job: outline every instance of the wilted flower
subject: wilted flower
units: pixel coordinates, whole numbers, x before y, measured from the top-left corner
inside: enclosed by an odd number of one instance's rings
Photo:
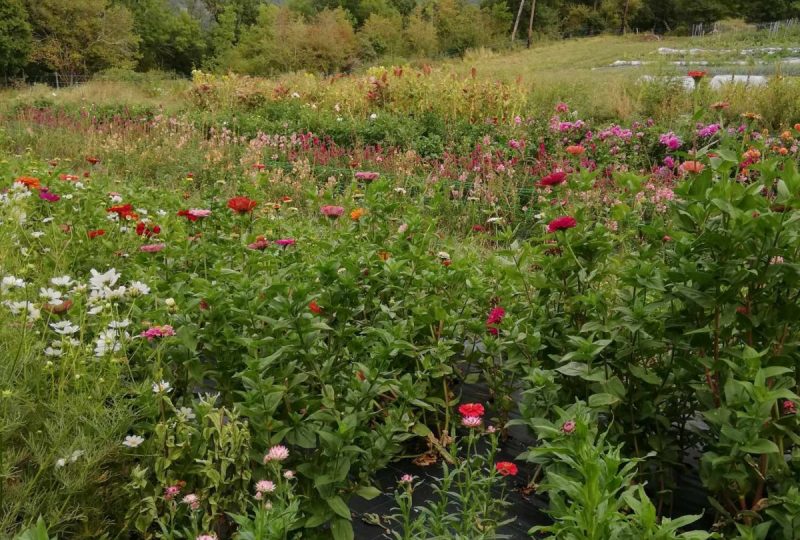
[[[354,174],[355,178],[360,181],[369,182],[376,180],[380,175],[378,172],[359,171]]]
[[[159,252],[166,248],[166,244],[162,243],[156,244],[150,244],[141,246],[139,249],[142,252],[150,253],[154,253]]]
[[[797,413],[797,406],[795,402],[791,400],[784,400],[782,406],[782,410],[785,415],[793,415]]]
[[[312,300],[309,304],[309,308],[311,312],[317,315],[321,314],[323,310],[322,309],[315,300]]]

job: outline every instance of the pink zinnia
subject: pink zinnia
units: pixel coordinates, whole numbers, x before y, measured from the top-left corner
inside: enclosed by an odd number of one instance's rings
[[[566,230],[574,227],[577,225],[577,221],[573,217],[569,216],[564,216],[553,219],[548,225],[547,230],[548,234],[549,233]]]
[[[270,448],[268,452],[263,459],[264,463],[272,461],[282,461],[286,460],[289,456],[289,450],[285,446],[281,445],[277,445]]]
[[[283,239],[279,239],[275,241],[275,244],[284,247],[291,246],[296,244],[296,240],[292,238],[285,238]]]
[[[355,173],[355,178],[360,181],[369,182],[376,180],[380,175],[378,172],[359,171]]]
[[[321,213],[325,216],[331,218],[337,218],[341,216],[344,212],[344,208],[339,206],[325,205],[320,208]]]
[[[148,341],[152,341],[156,338],[160,338],[174,336],[175,334],[174,328],[170,325],[165,325],[161,326],[154,326],[140,333],[140,337],[145,337]]]
[[[263,236],[258,236],[255,242],[248,244],[248,248],[254,250],[260,250],[262,251],[268,247],[269,243]]]
[[[40,199],[50,202],[56,202],[60,200],[60,196],[56,194],[48,192],[46,188],[42,188],[39,193]]]
[[[166,248],[166,244],[162,243],[157,244],[150,244],[141,246],[140,249],[141,252],[152,253],[159,252]]]

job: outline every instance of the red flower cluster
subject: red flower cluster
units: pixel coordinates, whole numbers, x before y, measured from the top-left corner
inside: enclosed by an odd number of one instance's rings
[[[554,219],[548,224],[547,231],[549,233],[566,230],[574,227],[578,224],[574,217],[568,216],[563,216]]]
[[[244,196],[239,196],[229,199],[227,205],[230,209],[239,214],[251,213],[258,203]]]
[[[488,330],[490,334],[494,335],[498,335],[498,330],[497,326],[501,323],[506,313],[504,308],[498,306],[492,309],[489,314],[486,321],[486,325]]]
[[[157,225],[149,226],[143,221],[139,221],[136,226],[136,234],[148,238],[152,237],[153,235],[157,235],[161,232],[161,228]]]
[[[133,220],[138,219],[138,214],[135,213],[131,204],[125,204],[123,205],[116,205],[111,207],[106,210],[109,213],[116,213],[120,219],[126,219]]]

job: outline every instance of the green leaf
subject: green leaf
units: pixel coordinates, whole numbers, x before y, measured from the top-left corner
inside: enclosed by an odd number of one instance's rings
[[[599,393],[593,395],[589,397],[588,403],[590,407],[596,408],[600,408],[610,406],[620,402],[620,398],[612,394],[606,393]]]
[[[354,540],[354,533],[351,521],[347,519],[336,518],[332,523],[331,530],[334,540]]]
[[[371,500],[380,495],[382,492],[373,486],[361,486],[356,490],[356,494],[363,498],[367,500]]]
[[[421,437],[427,437],[432,434],[431,430],[424,424],[418,422],[413,425],[412,431]]]
[[[763,454],[778,453],[779,449],[777,445],[773,442],[769,440],[765,439],[758,439],[755,443],[742,447],[742,451],[755,454]]]
[[[332,496],[334,497],[327,498],[326,501],[329,507],[338,515],[348,520],[348,522],[351,518],[350,509],[340,496]]]

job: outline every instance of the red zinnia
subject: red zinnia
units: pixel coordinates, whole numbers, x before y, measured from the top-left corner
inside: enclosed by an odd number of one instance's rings
[[[257,202],[248,198],[244,196],[240,196],[229,199],[227,206],[236,213],[241,214],[250,213],[257,206]]]
[[[565,182],[567,175],[564,171],[556,171],[542,178],[537,185],[541,187],[559,185]]]
[[[564,216],[553,219],[548,225],[547,230],[548,234],[549,233],[566,230],[574,227],[577,225],[577,221],[573,217],[569,216]]]
[[[194,215],[188,210],[182,210],[178,211],[177,216],[187,218],[189,221],[194,222],[198,220],[199,218],[198,216]]]
[[[317,315],[321,314],[323,310],[322,309],[315,300],[312,300],[309,304],[309,308],[311,312]]]
[[[485,410],[483,405],[479,403],[465,403],[459,406],[459,412],[462,416],[471,417],[481,417],[485,414]]]
[[[154,235],[160,234],[161,230],[160,226],[156,225],[150,227],[142,221],[138,222],[135,230],[137,235],[142,236],[149,238]]]
[[[508,462],[498,462],[495,467],[497,472],[503,476],[515,476],[518,472],[518,467],[514,463]]]
[[[100,162],[100,159],[92,156],[88,156],[87,158],[86,156],[86,161],[92,165],[95,165]]]
[[[97,237],[102,236],[105,234],[105,230],[101,229],[96,229],[98,230],[89,230],[87,233],[89,239],[93,239]]]
[[[706,71],[695,70],[687,72],[689,73],[686,74],[693,79],[696,83],[698,82],[707,75]]]

